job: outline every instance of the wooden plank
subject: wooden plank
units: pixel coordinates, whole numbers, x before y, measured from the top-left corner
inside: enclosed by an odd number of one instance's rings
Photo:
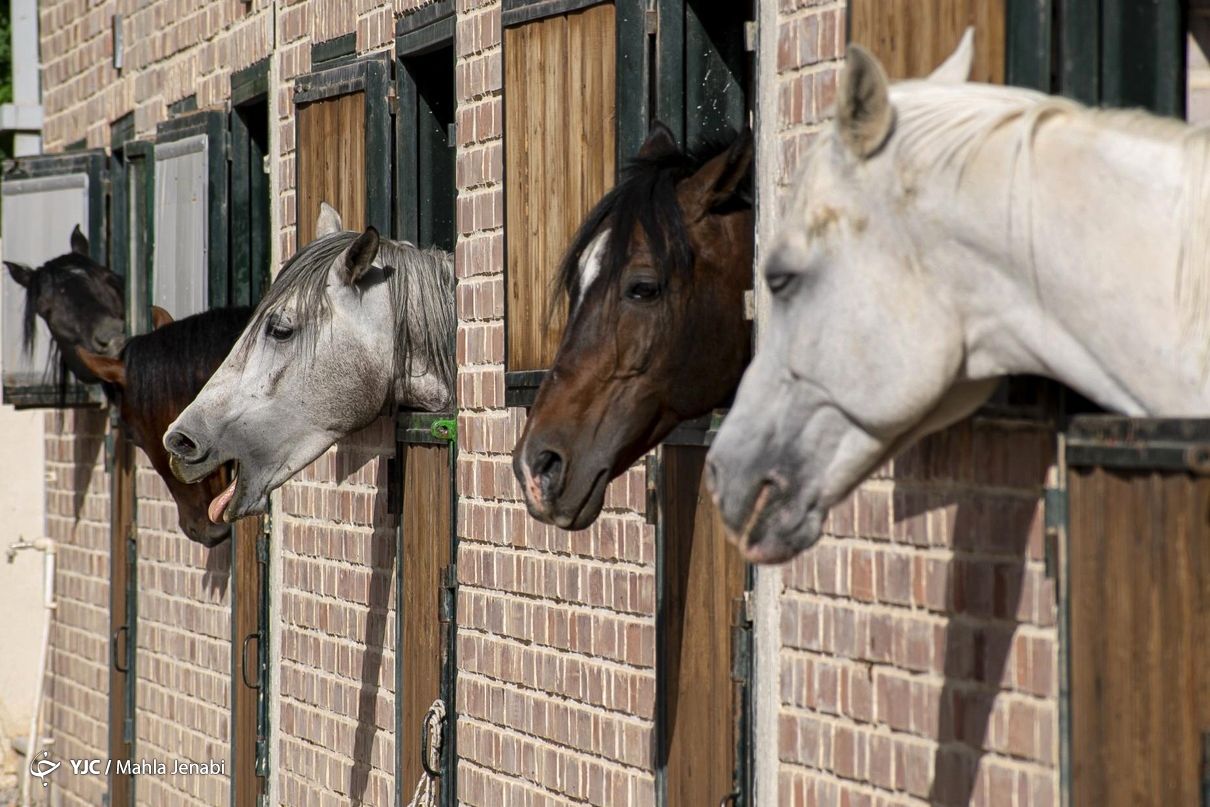
[[[1174,473],[1114,473],[1095,467],[1069,475],[1072,803],[1104,806],[1198,804],[1201,796],[1202,733],[1210,731],[1210,510],[1210,480]]]
[[[361,230],[365,228],[367,199],[365,168],[365,92],[356,92],[299,106],[297,117],[297,219],[298,245],[303,246],[313,240],[320,202],[325,201],[334,206],[341,216],[346,229]]]
[[[952,53],[967,26],[975,26],[975,60],[971,77],[974,82],[1004,83],[1006,47],[1005,0],[868,0],[851,0],[849,7],[850,21],[850,41],[865,46],[879,57],[892,80],[925,77]]]
[[[726,541],[725,530],[701,479],[707,449],[697,446],[664,447],[664,472],[663,619],[660,625],[659,656],[661,689],[658,707],[662,724],[660,757],[665,769],[667,805],[716,805],[732,790],[737,740],[733,718],[738,703],[731,675],[731,603],[744,593],[745,568],[737,552]]]
[[[261,577],[256,548],[262,525],[261,518],[248,518],[237,522],[234,528],[232,570],[234,588],[233,595],[232,639],[233,681],[232,767],[234,807],[256,807],[258,797],[262,794],[265,783],[256,773],[257,707],[258,696],[259,610]]]
[[[450,541],[451,529],[449,448],[445,446],[415,444],[402,446],[402,544],[400,554],[404,581],[397,618],[401,620],[403,641],[396,658],[402,666],[402,717],[396,733],[404,793],[410,796],[422,774],[421,726],[430,705],[440,696],[443,667],[447,653],[445,628],[439,618],[443,568],[450,564]],[[446,717],[451,725],[456,717],[451,714]]]
[[[559,261],[584,217],[614,182],[616,161],[615,8],[609,3],[568,14],[538,20],[505,30],[505,216],[508,276],[507,365],[510,370],[536,370],[548,368],[553,362],[565,320],[561,311],[548,326],[546,319]]]
[[[109,757],[114,761],[132,758],[133,745],[125,740],[125,719],[127,715],[130,670],[123,672],[118,665],[127,666],[127,650],[134,638],[129,633],[129,620],[127,610],[127,590],[129,582],[129,538],[134,516],[134,479],[135,469],[132,445],[126,436],[124,428],[113,429],[114,443],[114,467],[111,475],[110,550],[110,630],[111,634],[109,684],[108,737]],[[118,773],[115,765],[108,782],[108,803],[114,807],[122,807],[133,804],[134,784],[132,775]],[[124,626],[128,627],[120,636],[116,633]]]

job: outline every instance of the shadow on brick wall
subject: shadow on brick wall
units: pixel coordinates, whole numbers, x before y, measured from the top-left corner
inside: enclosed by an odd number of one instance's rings
[[[206,550],[205,570],[203,576],[203,587],[216,601],[222,599],[226,594],[231,577],[232,549],[234,537],[217,546]]]
[[[1053,667],[1042,659],[1015,658],[1012,653],[1015,634],[1021,625],[1054,626],[1053,591],[1042,574],[1042,510],[1040,501],[1054,450],[1053,433],[1043,426],[963,425],[929,438],[896,462],[895,522],[928,519],[920,543],[953,550],[949,561],[928,559],[915,594],[931,611],[948,615],[941,668],[945,680],[936,708],[936,746],[929,803],[946,807],[983,803],[993,794],[979,789],[999,791],[1005,783],[994,769],[979,777],[980,766],[988,754],[1039,761],[1049,755],[1039,714],[1027,708],[1007,719],[1008,706],[996,709],[997,696],[1009,691],[1037,697],[1047,693]]]
[[[364,651],[354,744],[350,789],[351,805],[357,807],[376,800],[372,793],[368,798],[371,772],[374,768],[374,740],[378,733],[378,706],[385,649],[393,639],[388,633],[391,595],[397,551],[394,517],[386,515],[387,485],[384,477],[376,489],[372,510],[375,528],[371,542],[371,574],[368,593]],[[338,460],[342,478],[348,478],[360,465],[345,469]],[[378,463],[385,469],[385,460]]]
[[[71,443],[73,514],[77,522],[84,516],[84,507],[93,473],[104,459],[101,455],[107,430],[107,410],[77,409],[70,416],[74,421],[74,434]],[[70,434],[72,430],[72,421],[59,421],[65,433]]]

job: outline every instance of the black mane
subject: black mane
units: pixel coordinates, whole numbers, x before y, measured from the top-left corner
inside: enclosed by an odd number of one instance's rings
[[[142,407],[152,400],[183,407],[193,400],[230,351],[250,319],[252,312],[250,306],[213,309],[169,323],[146,334],[133,337],[126,343],[122,355],[126,370],[126,394],[134,405]]]
[[[641,226],[647,238],[662,284],[674,275],[688,276],[693,268],[694,254],[676,194],[676,186],[697,171],[710,160],[726,151],[732,145],[712,142],[688,152],[677,150],[651,157],[637,156],[627,164],[619,181],[588,214],[575,235],[559,266],[556,284],[566,295],[569,305],[575,306],[580,258],[604,225],[610,228],[599,274],[609,286],[616,284],[629,260],[630,241],[636,226]],[[737,198],[736,202],[750,208],[747,198]],[[552,306],[557,304],[558,295],[552,295]]]

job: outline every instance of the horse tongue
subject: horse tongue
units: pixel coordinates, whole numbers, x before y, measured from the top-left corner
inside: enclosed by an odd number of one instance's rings
[[[223,513],[233,497],[237,481],[237,478],[233,478],[229,486],[220,493],[210,504],[208,510],[208,516],[212,523],[219,524],[223,523]]]

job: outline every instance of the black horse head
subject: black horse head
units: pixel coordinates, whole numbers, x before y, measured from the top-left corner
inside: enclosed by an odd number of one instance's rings
[[[124,342],[124,298],[121,278],[90,258],[88,241],[77,225],[70,237],[71,250],[35,269],[20,263],[4,262],[14,280],[24,288],[26,296],[23,323],[23,341],[26,352],[32,351],[36,338],[36,316],[41,316],[46,323],[64,363],[82,382],[91,383],[100,380],[81,363],[76,354],[78,347],[104,356],[117,356]]]

